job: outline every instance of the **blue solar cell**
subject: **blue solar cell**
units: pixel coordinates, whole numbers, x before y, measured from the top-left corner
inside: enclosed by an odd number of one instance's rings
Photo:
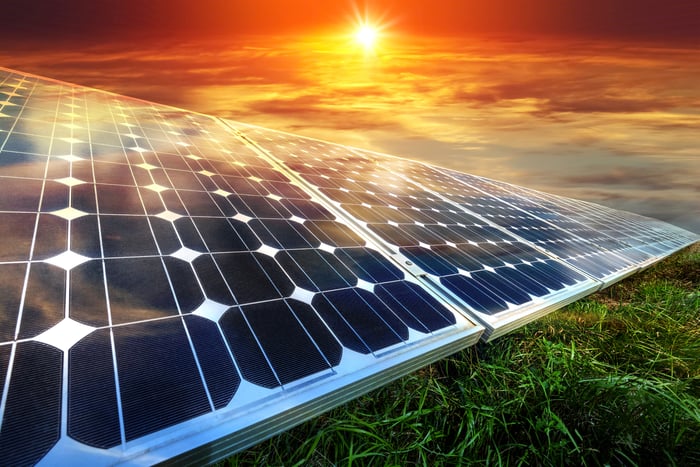
[[[548,288],[553,291],[562,289],[564,287],[564,283],[561,277],[556,277],[549,268],[546,268],[545,262],[538,261],[530,264],[524,264],[516,265],[516,269],[526,274]]]
[[[384,259],[377,251],[366,248],[342,248],[336,250],[334,254],[349,269],[359,278],[371,283],[388,282],[403,279],[404,275],[398,268]]]
[[[474,280],[462,275],[455,275],[451,276],[444,276],[439,281],[460,298],[477,311],[489,314],[494,314],[506,310],[508,307],[505,301],[493,295],[483,288],[479,283]]]
[[[456,256],[456,252],[446,252],[449,254],[441,253],[422,247],[405,247],[398,250],[414,263],[429,274],[440,276],[445,276],[458,273],[458,269],[454,262],[449,261],[450,257]],[[472,266],[481,267],[478,263],[472,262]],[[436,251],[440,247],[435,247]],[[446,250],[451,247],[445,247]]]
[[[549,293],[548,289],[522,272],[515,268],[503,267],[499,269],[499,274],[509,281],[511,283],[515,285],[525,292],[533,296],[537,296],[538,297],[543,296]]]
[[[346,268],[340,260],[332,254],[321,250],[302,249],[281,252],[276,255],[276,259],[292,280],[298,287],[316,292],[356,286],[356,277],[350,270]]]
[[[338,290],[317,295],[314,299],[313,304],[328,325],[344,346],[361,353],[374,352],[406,340],[408,336],[408,328],[398,320],[391,310],[373,295],[363,290],[351,289]]]
[[[423,332],[429,332],[436,331],[456,322],[454,316],[450,313],[432,297],[417,285],[409,282],[403,281],[399,282],[391,282],[379,285],[374,289],[378,297],[407,325],[413,329]]]
[[[532,298],[526,293],[499,275],[502,268],[498,268],[493,272],[484,270],[471,273],[472,278],[492,294],[504,299],[511,304],[520,305],[531,301]]]

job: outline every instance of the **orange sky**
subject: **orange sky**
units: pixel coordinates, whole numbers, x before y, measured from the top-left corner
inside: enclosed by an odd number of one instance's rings
[[[230,38],[253,34],[263,35],[294,34],[336,30],[354,10],[369,11],[376,17],[383,17],[402,33],[432,36],[470,36],[483,33],[553,35],[569,37],[585,37],[697,41],[700,36],[700,6],[696,0],[675,0],[666,2],[655,0],[378,0],[371,1],[253,0],[100,0],[36,0],[30,3],[23,0],[4,0],[2,6],[3,25],[0,35],[8,39],[19,37],[50,38],[55,41],[65,38],[75,38],[91,41],[104,38],[153,37],[199,38],[203,36]]]
[[[375,1],[368,12],[388,26],[376,52],[368,54],[347,38],[353,28],[351,3],[296,1],[287,0],[250,2],[157,0],[109,2],[70,2],[46,8],[44,15],[12,23],[16,33],[0,47],[0,61],[4,66],[233,119],[407,157],[657,217],[700,232],[700,52],[693,45],[700,28],[687,28],[700,16],[694,2],[676,1],[671,7],[644,0],[635,2],[636,8],[625,11],[628,0],[416,1]],[[10,17],[22,8],[11,3],[4,11]]]

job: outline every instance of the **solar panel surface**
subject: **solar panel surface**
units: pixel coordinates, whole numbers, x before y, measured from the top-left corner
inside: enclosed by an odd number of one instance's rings
[[[10,94],[10,116],[4,118],[0,181],[3,193],[0,215],[7,229],[0,267],[6,289],[1,330],[5,385],[0,434],[0,458],[13,464],[52,462],[76,454],[72,440],[107,451],[105,457],[127,457],[150,448],[137,440],[203,415],[221,411],[232,416],[261,400],[289,398],[290,385],[309,378],[330,379],[358,371],[384,359],[402,361],[401,353],[443,332],[442,346],[458,341],[460,347],[476,340],[481,330],[445,307],[310,196],[212,118],[108,95],[100,92],[4,72],[2,90]],[[383,357],[379,354],[393,351],[399,357]]]
[[[231,122],[0,68],[0,200],[0,382],[0,458],[9,464],[88,462],[92,464],[151,463],[172,458],[191,461],[212,460],[252,444],[405,373],[476,342],[485,328],[490,339],[609,283],[698,239],[695,235],[659,221],[409,161]]]

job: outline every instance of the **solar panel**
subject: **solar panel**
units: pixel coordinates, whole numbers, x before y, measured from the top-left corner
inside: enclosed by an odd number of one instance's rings
[[[486,326],[486,337],[492,339],[552,310],[552,306],[561,306],[599,288],[600,282],[587,276],[510,233],[500,225],[491,220],[493,211],[508,212],[516,210],[501,203],[474,204],[475,210],[466,201],[469,191],[474,189],[439,169],[418,163],[263,129],[232,124],[309,183],[319,192],[382,242],[389,254],[402,264],[408,265],[427,287],[437,288],[451,302]],[[529,216],[530,225],[534,225],[536,218]]]
[[[378,384],[476,341],[482,329],[443,305],[315,199],[212,118],[4,71],[1,88],[11,104],[5,104],[0,163],[0,219],[5,241],[0,256],[0,273],[3,280],[2,362],[4,385],[0,439],[0,458],[12,464],[61,462],[80,454],[94,463],[130,459],[149,462],[179,453],[176,448],[153,449],[157,446],[209,428],[211,441],[228,432],[251,430],[268,435],[298,420],[296,412],[309,414],[328,403],[318,397],[327,392],[355,393]]]
[[[244,448],[419,367],[475,343],[483,335],[491,339],[644,266],[698,239],[695,235],[659,221],[409,161],[246,125],[0,68],[0,311],[0,456],[7,464],[54,464],[81,461],[99,466],[119,462],[150,464],[164,460],[211,461]]]

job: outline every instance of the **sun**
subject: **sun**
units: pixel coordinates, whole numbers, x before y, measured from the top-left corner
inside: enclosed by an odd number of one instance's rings
[[[363,49],[367,57],[379,55],[382,48],[385,46],[384,41],[390,41],[393,37],[390,28],[394,25],[396,20],[389,20],[390,12],[386,11],[379,14],[375,12],[370,11],[366,3],[360,3],[359,0],[350,0],[352,3],[352,14],[348,15],[352,23],[352,29],[347,30],[347,36],[354,46],[353,49]],[[364,8],[360,7],[364,4]]]
[[[371,50],[375,48],[378,38],[379,34],[377,28],[371,26],[366,24],[362,24],[356,32],[355,37],[356,41],[360,44],[367,50]]]

